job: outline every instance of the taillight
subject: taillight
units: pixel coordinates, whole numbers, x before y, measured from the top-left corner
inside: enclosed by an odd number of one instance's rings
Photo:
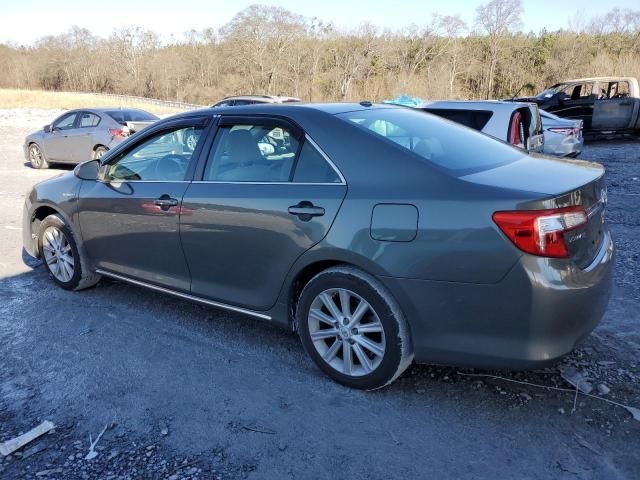
[[[522,114],[519,112],[515,112],[512,117],[510,126],[509,131],[509,143],[523,148],[522,141],[522,136],[521,132],[522,124]]]
[[[565,241],[564,234],[569,231],[587,223],[588,217],[585,209],[581,206],[543,210],[503,211],[495,212],[492,218],[505,235],[522,251],[538,256],[560,258],[566,258],[570,256]]]
[[[114,137],[124,137],[128,136],[129,132],[122,129],[109,129],[110,134]]]

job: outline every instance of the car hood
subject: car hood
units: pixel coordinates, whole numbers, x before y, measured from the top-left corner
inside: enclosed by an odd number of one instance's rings
[[[559,159],[552,158],[532,153],[524,156],[519,160],[480,172],[461,177],[460,180],[481,185],[529,192],[544,195],[556,195],[574,190],[604,175],[605,170],[603,166],[597,163],[579,160]]]
[[[30,141],[35,141],[43,138],[44,134],[44,132],[41,128],[41,130],[36,131],[29,134],[25,137],[25,140]]]

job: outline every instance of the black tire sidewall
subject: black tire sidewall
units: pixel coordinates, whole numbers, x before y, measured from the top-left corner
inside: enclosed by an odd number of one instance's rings
[[[396,374],[402,359],[402,343],[399,324],[395,317],[391,306],[376,288],[359,276],[337,271],[330,271],[320,274],[311,280],[304,289],[297,305],[296,316],[298,331],[305,350],[323,372],[336,381],[347,386],[360,389],[375,389],[386,385]],[[361,377],[347,376],[337,371],[325,362],[317,351],[311,340],[307,320],[311,304],[318,294],[330,288],[345,288],[357,294],[366,300],[373,308],[377,314],[383,326],[385,337],[385,356],[380,365],[372,372]]]
[[[68,290],[74,290],[79,284],[82,278],[82,268],[80,258],[80,254],[73,233],[69,227],[59,215],[50,215],[41,222],[38,237],[38,246],[43,265],[55,283],[62,288]],[[74,272],[72,278],[67,282],[63,282],[56,278],[51,271],[44,257],[43,246],[43,236],[46,229],[53,226],[60,229],[67,239],[72,251],[74,262]]]

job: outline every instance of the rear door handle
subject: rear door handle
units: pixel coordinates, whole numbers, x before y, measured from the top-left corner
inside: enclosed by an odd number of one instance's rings
[[[166,211],[170,209],[170,208],[178,205],[178,200],[174,198],[172,198],[165,194],[160,197],[161,198],[154,200],[154,204],[158,206],[164,211]]]
[[[308,221],[312,218],[318,216],[323,216],[325,213],[325,209],[321,207],[314,206],[312,202],[306,201],[300,201],[297,205],[291,206],[287,209],[290,214],[298,216],[300,220],[304,221]]]

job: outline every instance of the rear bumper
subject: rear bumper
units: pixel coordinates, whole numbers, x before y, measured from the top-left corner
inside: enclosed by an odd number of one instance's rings
[[[612,283],[614,249],[611,237],[607,234],[595,260],[588,268],[583,270],[566,260],[541,258],[525,254],[501,282],[494,284],[473,284],[401,279],[385,277],[381,279],[390,289],[403,308],[411,328],[416,361],[420,363],[435,363],[487,368],[528,369],[552,363],[568,353],[585,339],[601,320],[608,303]]]
[[[563,157],[575,157],[581,153],[584,146],[584,142],[583,138],[569,137],[564,137],[558,141],[554,141],[554,139],[549,139],[545,136],[545,154]]]

